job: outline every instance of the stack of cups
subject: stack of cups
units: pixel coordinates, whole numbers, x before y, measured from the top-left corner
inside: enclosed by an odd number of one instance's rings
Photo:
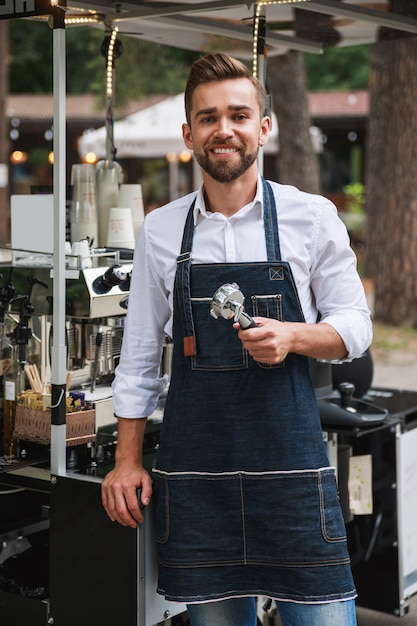
[[[97,199],[98,219],[98,244],[101,248],[106,246],[109,223],[109,214],[110,208],[119,206],[119,187],[123,174],[121,166],[117,162],[105,160],[99,161],[96,165]]]
[[[126,248],[133,249],[135,246],[135,241],[132,216],[131,208],[126,208],[112,207],[109,211],[108,230],[106,244],[108,248]]]
[[[120,186],[118,207],[127,207],[131,209],[134,234],[134,239],[136,239],[145,217],[142,193],[142,188],[140,184],[121,184]]]
[[[87,164],[76,164],[72,166],[71,179],[71,183],[73,187],[73,192],[71,210],[71,240],[73,243],[83,240],[93,241],[97,243],[98,235],[98,226],[94,166]]]

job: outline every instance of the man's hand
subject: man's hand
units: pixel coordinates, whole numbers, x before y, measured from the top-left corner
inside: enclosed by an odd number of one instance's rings
[[[152,494],[152,485],[151,478],[148,473],[143,467],[137,466],[132,466],[127,463],[115,467],[105,478],[102,484],[102,503],[108,515],[112,521],[116,521],[125,526],[136,528],[138,523],[142,523],[144,519],[140,504],[145,507],[149,504]],[[138,500],[137,489],[141,488],[141,504]]]
[[[277,364],[283,361],[286,357],[291,348],[291,342],[292,330],[289,325],[270,318],[255,317],[254,320],[257,324],[256,328],[242,330],[238,324],[234,324],[235,328],[239,329],[238,335],[242,342],[243,346],[253,358],[256,362],[268,364]]]
[[[115,467],[105,478],[102,484],[102,503],[108,515],[112,521],[116,521],[125,526],[136,528],[138,523],[142,523],[144,519],[138,500],[137,490],[141,488],[141,504],[146,507],[149,503],[152,495],[152,484],[151,477],[142,465],[142,449],[146,423],[146,418],[134,419],[128,419],[118,417],[118,438],[116,450],[116,462]]]
[[[244,347],[256,362],[273,365],[282,362],[290,352],[310,357],[329,360],[346,358],[347,354],[346,348],[340,336],[334,328],[325,322],[310,324],[302,322],[282,322],[273,318],[254,317],[257,327],[243,330],[237,322],[233,325],[238,331],[238,335]]]

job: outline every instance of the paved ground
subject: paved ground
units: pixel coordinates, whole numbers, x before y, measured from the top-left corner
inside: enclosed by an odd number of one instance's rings
[[[375,326],[375,344],[371,350],[374,366],[374,370],[373,385],[400,389],[413,390],[417,390],[417,331],[402,331],[398,329],[394,329],[390,332],[387,328],[382,329],[378,326]]]

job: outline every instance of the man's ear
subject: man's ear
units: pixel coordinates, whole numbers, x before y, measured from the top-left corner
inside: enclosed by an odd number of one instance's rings
[[[188,149],[193,150],[193,142],[191,130],[189,125],[185,123],[182,126],[182,131],[183,139],[185,144]]]
[[[269,134],[271,129],[271,121],[270,117],[266,116],[261,120],[261,126],[259,138],[259,142],[258,142],[261,147],[266,143],[267,143]]]

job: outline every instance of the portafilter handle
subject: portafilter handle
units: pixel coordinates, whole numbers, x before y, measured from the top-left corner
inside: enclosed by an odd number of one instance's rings
[[[226,283],[219,287],[216,291],[212,298],[210,314],[215,320],[221,317],[225,319],[233,319],[234,322],[238,322],[242,329],[252,328],[257,326],[252,317],[244,311],[244,297],[237,283]]]

